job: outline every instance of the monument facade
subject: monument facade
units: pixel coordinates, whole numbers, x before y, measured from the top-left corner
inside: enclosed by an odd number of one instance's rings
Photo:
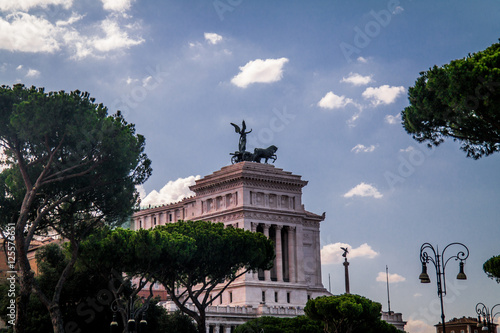
[[[308,299],[329,294],[322,284],[321,277],[320,242],[320,224],[325,218],[325,214],[319,215],[307,211],[302,203],[302,190],[308,183],[299,176],[267,164],[243,161],[225,167],[199,180],[190,189],[196,194],[177,203],[140,210],[133,215],[133,229],[152,228],[158,225],[175,222],[179,220],[201,220],[224,223],[226,225],[262,233],[274,241],[276,257],[273,269],[264,271],[249,272],[232,283],[218,299],[213,300],[212,306],[207,309],[207,330],[211,332],[230,332],[235,326],[253,318],[270,315],[285,317],[292,317],[303,314],[303,309]],[[154,289],[161,295],[161,285]],[[170,309],[173,305],[167,302],[165,306]]]

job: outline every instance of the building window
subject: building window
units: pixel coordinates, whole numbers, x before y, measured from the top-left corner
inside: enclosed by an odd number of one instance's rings
[[[275,292],[274,295],[275,301],[277,304],[278,300],[278,292]]]
[[[139,228],[142,229],[142,220],[140,220],[139,223]]]
[[[262,303],[265,303],[266,299],[265,291],[262,291]]]
[[[287,303],[291,303],[290,302],[291,297],[290,292],[287,292]]]
[[[311,299],[311,295],[309,293],[307,296],[307,300],[310,300]],[[453,332],[452,331],[452,333],[453,333]]]
[[[223,302],[222,295],[222,293],[219,298],[219,301],[221,305]]]
[[[169,217],[169,221],[172,222],[172,215],[170,212]]]
[[[154,222],[154,226],[156,226],[157,222],[157,220],[155,216],[153,219]]]
[[[233,301],[233,297],[232,292],[229,292],[229,302],[232,303]]]

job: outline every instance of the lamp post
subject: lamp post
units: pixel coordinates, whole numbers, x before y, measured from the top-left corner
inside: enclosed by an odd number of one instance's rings
[[[491,310],[487,308],[484,304],[480,302],[476,306],[476,312],[478,315],[478,327],[482,327],[483,332],[484,331],[488,331],[488,333],[492,333],[494,328],[494,320],[496,315],[500,313],[500,311],[499,311],[495,313],[494,310],[496,306],[500,306],[500,304],[497,304],[492,307]]]
[[[434,248],[430,243],[425,243],[421,246],[420,253],[420,258],[422,265],[422,272],[419,277],[421,283],[431,283],[430,279],[427,273],[427,265],[429,262],[433,264],[436,270],[437,288],[437,292],[440,299],[442,327],[442,333],[446,333],[445,328],[445,319],[443,302],[443,298],[446,294],[446,290],[445,269],[448,262],[452,259],[459,260],[459,272],[456,278],[459,280],[466,280],[467,278],[464,272],[464,263],[469,255],[469,250],[464,244],[455,242],[448,244],[440,254],[438,247]],[[464,249],[457,252],[457,254],[445,259],[444,255],[447,249],[452,246],[461,247]]]
[[[124,314],[128,320],[126,325],[125,332],[134,333],[138,332],[145,333],[147,329],[146,312],[149,306],[150,296],[146,299],[143,297],[134,300],[134,296],[130,296],[128,301],[123,298],[118,298],[114,300],[111,304],[111,308],[113,312],[113,319],[110,325],[110,329],[111,333],[117,332],[118,328],[118,324],[116,320],[116,315],[118,311]],[[141,319],[138,325],[136,322],[136,319],[141,315]]]

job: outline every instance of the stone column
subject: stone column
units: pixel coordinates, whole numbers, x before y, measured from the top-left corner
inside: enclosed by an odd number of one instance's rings
[[[281,225],[276,225],[275,229],[276,239],[276,273],[277,281],[282,282],[283,280],[283,265],[282,248],[281,233],[283,226]]]
[[[305,281],[304,263],[303,242],[303,226],[299,224],[299,225],[296,226],[296,257],[297,267],[296,265],[297,271],[296,269],[297,275],[297,282],[302,283],[306,282]]]
[[[296,256],[295,237],[295,233],[296,227],[294,226],[288,226],[288,245],[289,261],[288,266],[289,264],[289,279],[291,283],[297,282],[296,281],[296,271],[295,267],[296,263]]]
[[[263,232],[265,236],[269,239],[269,233],[270,225],[268,224],[263,224]],[[271,281],[271,274],[270,270],[265,270],[264,272],[265,276],[265,280],[267,281]]]

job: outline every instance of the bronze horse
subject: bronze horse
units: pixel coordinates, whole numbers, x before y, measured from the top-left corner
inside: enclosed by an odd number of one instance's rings
[[[273,159],[273,164],[277,158],[275,154],[278,149],[276,146],[272,145],[267,148],[256,148],[254,149],[254,153],[252,155],[252,160],[255,162],[260,163],[262,158],[266,159],[265,160],[265,163],[267,163],[269,159]]]

